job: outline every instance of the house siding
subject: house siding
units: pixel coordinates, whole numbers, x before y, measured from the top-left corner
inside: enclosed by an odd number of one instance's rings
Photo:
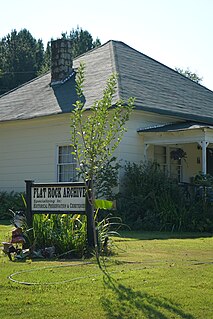
[[[138,134],[137,130],[140,128],[145,128],[177,121],[178,120],[171,117],[157,115],[159,114],[150,113],[134,110],[129,120],[126,125],[127,131],[124,135],[122,140],[118,149],[118,157],[123,163],[128,162],[133,162],[138,163],[144,159],[144,139],[142,134]]]
[[[29,120],[19,120],[0,123],[0,191],[25,191],[25,180],[33,180],[37,182],[57,182],[57,176],[56,168],[57,160],[57,146],[62,145],[69,145],[70,141],[70,114],[62,114],[58,115],[37,118]],[[120,160],[123,168],[126,162],[133,162],[138,163],[144,160],[144,135],[136,133],[139,128],[145,128],[177,121],[177,119],[157,114],[134,110],[129,120],[126,124],[127,129],[119,146],[114,155]],[[195,144],[190,144],[190,142],[195,141],[195,134],[191,133],[188,137],[188,144],[184,144],[183,147],[187,154],[187,161],[183,165],[185,181],[189,181],[190,177],[194,175],[197,171],[201,169],[201,164],[197,164],[197,156],[195,156],[197,149]],[[153,160],[153,144],[147,149],[147,158]],[[120,170],[120,178],[122,177],[124,170]],[[189,167],[186,163],[190,163]]]
[[[55,182],[57,178],[56,166],[57,162],[57,145],[68,145],[70,142],[70,114],[61,114],[56,116],[50,116],[37,118],[29,120],[19,120],[7,122],[2,122],[0,125],[0,191],[25,191],[25,180],[33,180],[39,182]],[[140,162],[143,158],[144,147],[143,142],[143,137],[137,133],[137,128],[155,125],[159,123],[166,123],[172,119],[156,115],[153,116],[143,112],[134,110],[127,124],[127,130],[115,155],[121,162],[123,166],[126,161],[136,162]]]
[[[57,145],[69,144],[70,140],[69,114],[57,116],[40,118],[31,120],[0,123],[0,148],[1,152],[0,157],[0,191],[23,191],[25,188],[25,180],[29,179],[39,182],[55,182],[57,177],[56,170],[56,155]]]
[[[199,145],[195,143],[193,144],[187,144],[183,145],[183,148],[187,155],[187,157],[184,162],[183,160],[184,176],[184,182],[191,182],[191,177],[193,177],[199,173],[197,172],[201,172],[202,168],[201,166],[202,158],[202,154],[201,150],[197,150],[197,145]]]

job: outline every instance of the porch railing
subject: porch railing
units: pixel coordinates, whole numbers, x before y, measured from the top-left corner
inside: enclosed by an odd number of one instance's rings
[[[209,186],[199,185],[193,184],[191,183],[181,182],[177,184],[182,188],[184,193],[186,197],[187,198],[189,199],[193,197],[196,198],[204,199],[205,201],[213,203],[213,187]]]

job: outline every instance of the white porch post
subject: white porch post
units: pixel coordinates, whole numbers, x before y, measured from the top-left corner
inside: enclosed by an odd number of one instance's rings
[[[144,144],[144,160],[146,163],[147,159],[147,150],[149,146],[149,144]]]
[[[202,141],[199,143],[202,148],[202,174],[204,174],[204,176],[207,172],[207,163],[206,150],[209,144],[209,142],[203,141]]]
[[[166,146],[166,164],[165,162],[166,166],[166,173],[169,178],[170,174],[170,150],[169,146]]]

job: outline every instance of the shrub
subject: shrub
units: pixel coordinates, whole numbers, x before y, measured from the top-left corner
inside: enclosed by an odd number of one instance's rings
[[[128,224],[135,229],[181,231],[211,231],[213,227],[212,203],[206,200],[207,197],[197,196],[197,192],[193,191],[189,193],[179,186],[177,182],[165,176],[157,163],[142,163],[138,164],[132,163],[127,163],[125,167],[125,173],[123,179],[123,190],[120,197],[118,207],[124,222]],[[196,178],[196,183],[200,179]]]
[[[22,193],[14,192],[13,191],[11,192],[10,193],[5,191],[6,192],[0,192],[0,219],[7,219],[11,218],[10,208],[11,209],[14,211],[19,210],[24,210],[24,204],[22,198]]]

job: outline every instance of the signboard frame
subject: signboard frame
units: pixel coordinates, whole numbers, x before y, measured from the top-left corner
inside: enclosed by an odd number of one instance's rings
[[[31,196],[31,212],[34,214],[52,213],[59,214],[61,213],[66,214],[74,214],[76,213],[81,214],[85,214],[85,209],[86,209],[85,205],[86,191],[85,184],[80,182],[74,182],[72,183],[31,183],[31,188],[29,196]],[[46,207],[45,209],[39,208],[40,205]],[[61,208],[60,206],[65,206],[65,208]],[[36,209],[35,206],[39,206]]]
[[[87,216],[87,231],[88,245],[92,248],[94,248],[96,244],[96,234],[94,216],[94,208],[91,203],[90,196],[91,198],[90,189],[90,182],[86,186],[84,182],[70,182],[36,183],[32,180],[25,180],[26,186],[26,202],[27,206],[26,209],[26,213],[27,223],[30,228],[33,224],[33,215],[36,214],[81,214]],[[85,197],[83,195],[85,205],[85,209],[83,210],[68,209],[64,210],[56,209],[53,210],[49,209],[42,210],[42,209],[35,210],[32,206],[33,202],[32,197],[32,192],[33,188],[40,188],[38,189],[45,188],[62,188],[62,187],[66,188],[68,187],[72,189],[79,188],[83,188]],[[45,194],[44,198],[48,198],[48,190],[44,192]],[[70,196],[70,198],[74,198],[74,196]]]

